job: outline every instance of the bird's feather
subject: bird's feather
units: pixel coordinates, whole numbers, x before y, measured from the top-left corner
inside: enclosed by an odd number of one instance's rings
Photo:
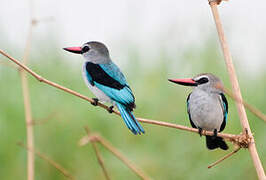
[[[131,109],[129,109],[122,104],[118,103],[116,103],[116,104],[118,108],[120,113],[121,113],[122,119],[123,119],[127,126],[134,134],[138,134],[145,133],[144,129],[142,127],[136,119],[130,110]]]
[[[120,89],[120,90],[105,86],[99,83],[95,82],[95,86],[105,93],[108,96],[113,100],[116,102],[118,102],[126,106],[132,110],[135,106],[135,102],[134,97],[130,89],[126,86],[122,89]]]
[[[189,106],[189,100],[191,93],[190,93],[187,98],[187,112],[189,116],[190,123],[193,128],[197,128],[195,124],[193,122],[191,118]]]
[[[206,134],[206,145],[208,149],[212,150],[218,148],[222,148],[220,149],[226,150],[228,149],[228,145],[227,145],[222,137],[207,136]]]
[[[102,68],[99,64],[95,64],[90,62],[87,62],[86,65],[86,71],[88,80],[94,87],[94,83],[96,82],[105,86],[113,88],[118,89],[118,90],[123,88],[126,84],[121,83],[112,77],[106,72]]]
[[[224,118],[220,128],[220,132],[222,132],[224,129],[226,125],[228,112],[228,103],[226,98],[224,94],[222,93],[220,93],[220,94],[222,101],[223,106]]]
[[[119,66],[116,66],[112,61],[106,64],[99,64],[99,65],[102,69],[105,72],[112,78],[117,81],[121,84],[124,85],[128,85],[128,84],[123,74],[118,67]]]
[[[92,86],[96,86],[98,88],[113,100],[113,101],[118,102],[124,105],[132,110],[135,106],[135,100],[134,96],[123,75],[119,69],[114,63],[102,64],[95,64],[87,61],[86,66],[86,76],[88,80]]]

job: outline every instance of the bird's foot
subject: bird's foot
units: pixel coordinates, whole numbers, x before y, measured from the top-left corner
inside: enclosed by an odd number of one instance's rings
[[[198,128],[198,131],[201,138],[202,135],[202,128]]]
[[[111,106],[106,110],[110,113],[113,113],[114,112],[113,108],[115,107],[113,105]]]
[[[93,100],[93,102],[91,102],[92,105],[97,106],[99,101],[100,100],[96,98],[92,98]]]

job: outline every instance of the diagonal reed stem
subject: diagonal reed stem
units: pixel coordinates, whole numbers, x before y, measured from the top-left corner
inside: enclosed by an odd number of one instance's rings
[[[27,73],[22,69],[19,70],[20,74],[22,87],[24,102],[25,119],[26,123],[27,144],[27,146],[32,148],[34,151],[34,135],[32,123],[32,114],[30,101],[30,97],[28,84]],[[33,151],[27,151],[27,168],[28,180],[34,180],[34,155]],[[33,24],[31,23],[29,28],[28,35],[25,48],[22,62],[27,65],[30,50],[32,38],[32,34]]]
[[[237,147],[237,148],[228,154],[221,158],[215,162],[208,166],[208,168],[211,168],[220,163],[226,159],[230,157],[234,154],[238,152],[241,148],[242,147]]]
[[[108,141],[98,134],[95,134],[95,133],[88,136],[86,136],[80,139],[79,144],[81,146],[83,146],[90,142],[98,142],[105,148],[109,151],[115,156],[119,159],[129,168],[137,175],[142,179],[145,180],[150,180],[150,176],[149,178],[144,172],[131,162],[117,149]]]
[[[227,43],[222,25],[217,7],[217,1],[215,0],[209,0],[209,2],[213,16],[218,34],[226,65],[233,91],[234,94],[239,101],[235,101],[237,108],[240,120],[242,126],[243,132],[244,133],[246,132],[251,139],[251,141],[249,144],[248,148],[253,161],[254,166],[256,170],[258,177],[261,180],[265,180],[265,173],[262,164],[258,155],[257,150],[255,145],[255,141],[250,128],[247,116],[245,110],[244,105],[240,102],[243,102],[241,93],[234,66],[232,61],[232,57]]]
[[[246,109],[247,109],[256,116],[261,119],[265,121],[266,123],[266,115],[257,109],[256,107],[252,106],[246,102],[242,99],[242,101],[239,99],[238,99],[236,95],[232,93],[229,89],[225,88],[222,88],[223,91],[234,100],[238,102],[243,104]]]
[[[47,84],[56,88],[60,89],[64,91],[80,98],[89,102],[94,102],[94,100],[83,95],[65,87],[53,82],[46,79],[42,77],[38,74],[33,71],[29,68],[0,49],[0,54],[4,55],[5,56],[15,63],[29,73],[39,81]],[[140,122],[157,125],[166,127],[178,129],[191,132],[198,133],[198,129],[188,127],[176,124],[165,122],[147,119],[141,118],[137,118]],[[230,134],[222,133],[218,133],[217,135],[226,139],[226,140],[235,141],[241,136],[239,135]],[[101,103],[98,103],[98,106],[103,108],[107,110],[109,109],[109,107]],[[204,131],[203,130],[202,135],[213,135],[213,132],[209,131]],[[118,111],[114,110],[114,114],[119,115],[120,117],[120,113]]]
[[[104,164],[103,158],[102,157],[99,151],[97,146],[96,141],[90,141],[95,152],[98,162],[101,167],[106,180],[110,180],[110,177],[108,173],[107,174],[107,170]],[[90,131],[88,127],[86,125],[85,130],[87,134],[89,138],[90,135]]]
[[[17,145],[24,148],[28,151],[32,152],[32,153],[37,155],[38,156],[42,159],[49,163],[49,164],[55,168],[60,172],[67,178],[71,180],[75,180],[75,178],[65,169],[59,164],[53,160],[41,153],[35,150],[30,147],[25,146],[23,143],[19,142],[18,141]]]

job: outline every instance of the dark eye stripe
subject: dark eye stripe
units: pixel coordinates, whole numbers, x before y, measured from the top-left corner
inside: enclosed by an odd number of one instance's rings
[[[201,78],[195,82],[199,83],[197,84],[203,84],[209,82],[208,78],[204,77],[202,78]]]
[[[84,46],[82,49],[82,53],[85,53],[89,51],[91,49],[87,46]]]

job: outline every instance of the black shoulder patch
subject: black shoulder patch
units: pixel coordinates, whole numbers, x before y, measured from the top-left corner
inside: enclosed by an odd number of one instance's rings
[[[224,94],[222,93],[220,93],[221,96],[224,103],[225,103],[226,107],[226,112],[228,112],[228,103],[226,98]]]
[[[126,86],[121,84],[116,80],[114,79],[105,72],[99,65],[89,62],[87,62],[86,65],[86,70],[91,77],[92,79],[91,85],[92,84],[93,86],[95,81],[96,82],[105,86],[117,89],[119,90],[124,88]]]
[[[224,94],[222,93],[220,93],[222,100],[225,105],[225,110],[228,115],[228,103],[226,98]],[[226,125],[226,116],[224,116],[224,118],[220,128],[219,132],[222,132],[224,129]]]
[[[193,128],[197,128],[195,124],[193,122],[191,118],[191,117],[188,107],[188,103],[190,102],[188,102],[190,97],[191,93],[190,93],[187,98],[187,110],[190,122],[190,123]]]

